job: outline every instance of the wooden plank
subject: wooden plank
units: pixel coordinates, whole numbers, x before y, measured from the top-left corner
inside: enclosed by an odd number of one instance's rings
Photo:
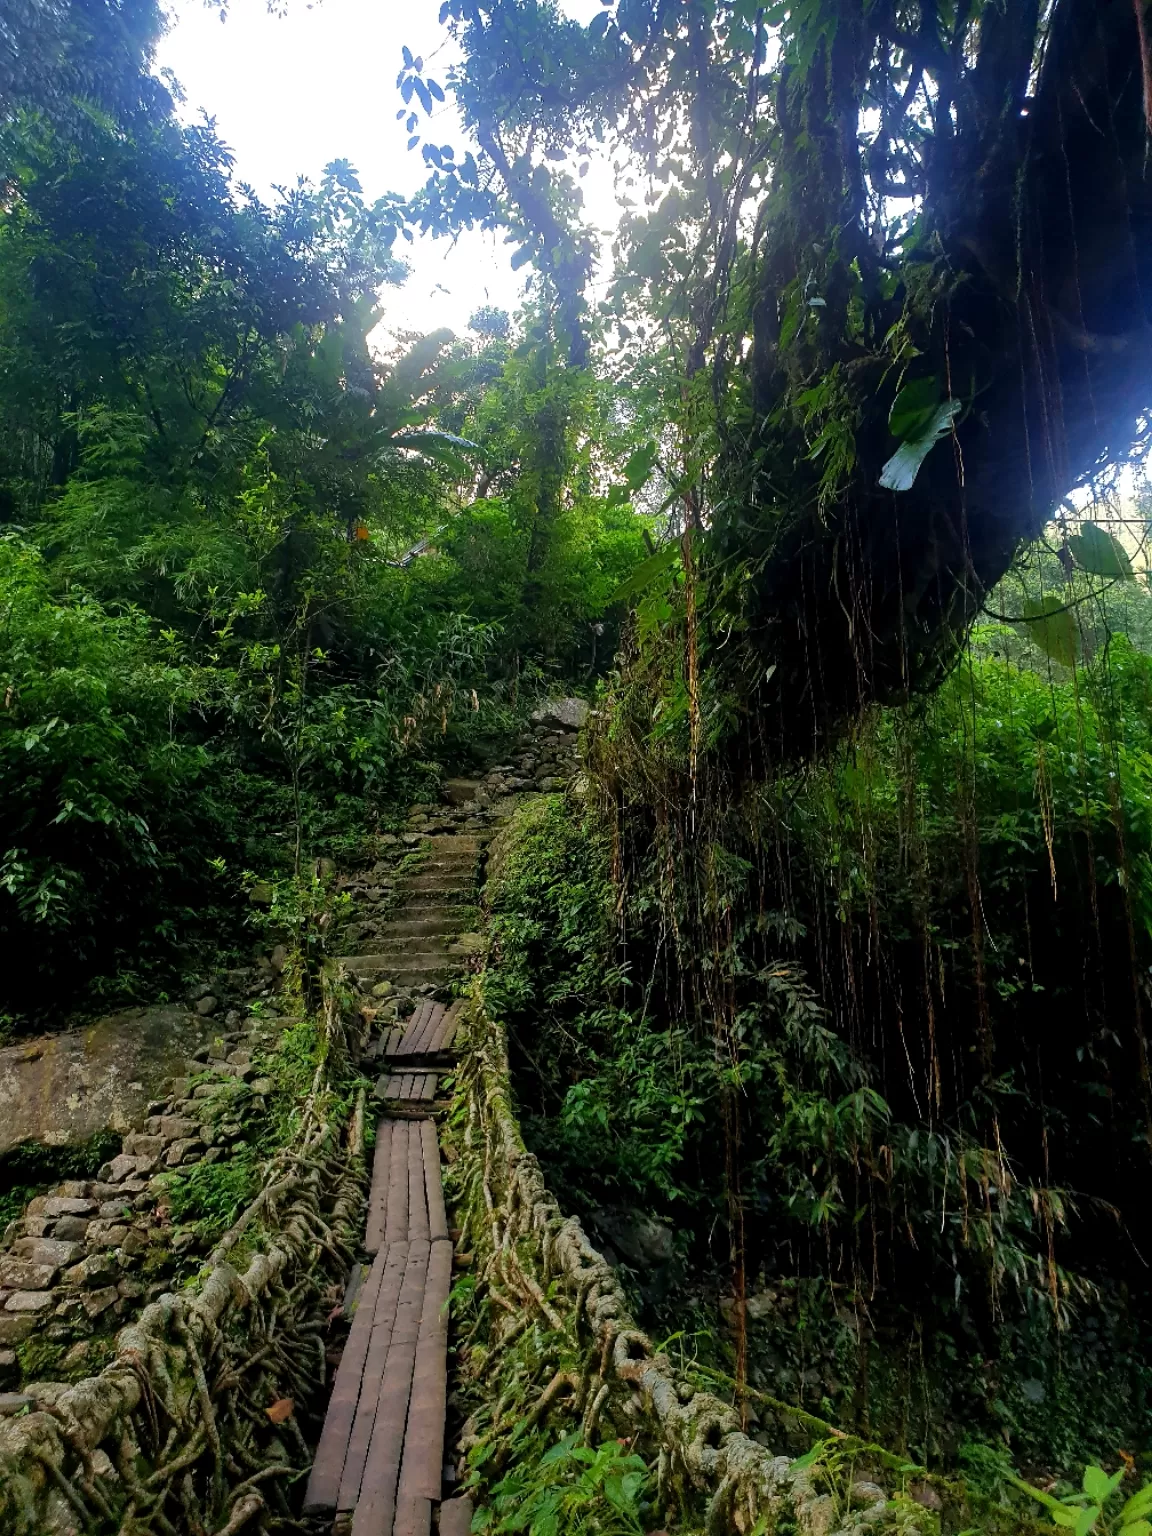
[[[409,1179],[408,1174],[408,1142],[410,1127],[407,1122],[399,1121],[393,1123],[393,1139],[386,1212],[385,1242],[389,1244],[398,1241],[406,1241],[409,1235],[408,1224]]]
[[[408,1124],[409,1138],[409,1154],[408,1235],[411,1240],[429,1241],[430,1236],[429,1217],[425,1185],[424,1158],[421,1130],[422,1122],[414,1120]]]
[[[455,1034],[458,1022],[465,1000],[461,998],[455,1001],[448,1010],[445,1016],[432,1047],[434,1051],[446,1050],[451,1044]]]
[[[367,1221],[364,1242],[365,1251],[373,1255],[377,1253],[384,1241],[389,1183],[393,1127],[393,1122],[383,1118],[378,1124],[372,1176],[368,1202]]]
[[[396,1054],[400,1056],[407,1056],[413,1054],[416,1040],[421,1030],[431,1005],[426,998],[417,1007],[406,1023],[403,1036]]]
[[[439,1026],[439,1022],[444,1015],[444,1005],[440,1003],[432,1003],[418,1038],[412,1048],[416,1055],[423,1055],[429,1048],[429,1043]]]
[[[364,1284],[336,1376],[322,1432],[306,1490],[304,1511],[335,1510],[370,1341],[374,1312],[386,1261],[384,1255],[378,1255]]]
[[[390,1246],[384,1257],[384,1269],[372,1321],[370,1340],[365,1359],[360,1394],[351,1426],[337,1500],[337,1510],[351,1510],[357,1503],[377,1413],[381,1379],[390,1347],[410,1257],[408,1244],[398,1243]]]
[[[429,1050],[433,1039],[438,1031],[445,1014],[444,1005],[433,1003],[420,1034],[414,1045],[414,1054],[426,1054]]]
[[[429,1225],[429,1237],[432,1242],[449,1239],[443,1191],[440,1157],[435,1125],[430,1118],[420,1123]]]
[[[445,1433],[448,1324],[448,1302],[451,1285],[452,1248],[448,1243],[434,1243],[431,1248],[415,1358],[409,1410],[398,1487],[394,1536],[415,1536],[427,1527],[422,1525],[422,1504],[441,1497]]]
[[[457,1004],[453,1003],[445,1012],[440,1019],[437,1027],[429,1042],[428,1053],[433,1054],[442,1048],[441,1043],[449,1026],[449,1021]]]
[[[373,1431],[352,1524],[352,1536],[390,1536],[393,1526],[400,1466],[422,1313],[430,1247],[428,1243],[415,1242],[409,1245],[407,1265],[380,1388]]]
[[[440,1536],[469,1536],[474,1511],[473,1502],[466,1494],[441,1503],[439,1525]]]
[[[403,1037],[403,1031],[398,1026],[389,1031],[384,1052],[385,1057],[389,1058],[396,1055]]]

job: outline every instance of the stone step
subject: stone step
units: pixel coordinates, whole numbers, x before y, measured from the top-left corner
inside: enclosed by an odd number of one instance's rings
[[[445,956],[418,961],[405,958],[402,964],[390,956],[364,956],[347,958],[343,962],[354,975],[365,977],[387,977],[400,986],[415,986],[446,981],[461,970],[458,956]]]
[[[428,935],[446,935],[455,934],[465,930],[467,926],[467,919],[462,915],[472,910],[462,906],[433,915],[408,916],[382,924],[378,931],[379,940],[386,942],[393,939]]]
[[[475,882],[452,877],[450,873],[441,873],[421,874],[406,878],[402,887],[397,887],[397,896],[401,901],[407,892],[425,892],[475,894]]]

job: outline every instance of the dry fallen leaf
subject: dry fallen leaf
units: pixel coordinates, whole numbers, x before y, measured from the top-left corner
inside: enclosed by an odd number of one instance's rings
[[[267,1416],[273,1423],[278,1424],[285,1422],[292,1414],[294,1410],[294,1401],[290,1398],[282,1398],[266,1409]]]

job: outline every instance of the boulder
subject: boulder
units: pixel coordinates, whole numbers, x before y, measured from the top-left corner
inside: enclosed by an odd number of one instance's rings
[[[558,727],[571,731],[581,729],[586,722],[591,708],[583,699],[574,697],[549,700],[532,714],[531,720],[539,725]]]
[[[622,1206],[601,1208],[590,1213],[590,1220],[594,1227],[630,1266],[640,1269],[668,1262],[675,1255],[673,1230],[635,1207]]]
[[[98,1253],[90,1255],[67,1271],[64,1278],[70,1285],[86,1288],[101,1285],[114,1278],[118,1271],[118,1265],[110,1253]]]
[[[203,1040],[211,1025],[181,1006],[167,1005],[109,1015],[82,1029],[50,1035],[28,1044],[0,1049],[0,1155],[25,1141],[50,1146],[82,1144],[105,1129],[127,1134],[142,1120],[149,1102]]]

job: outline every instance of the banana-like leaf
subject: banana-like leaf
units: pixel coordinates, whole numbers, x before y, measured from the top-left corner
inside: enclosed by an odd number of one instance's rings
[[[911,489],[923,461],[936,442],[950,432],[952,420],[961,408],[961,402],[949,399],[935,409],[916,437],[906,439],[884,466],[879,482],[882,487],[894,491],[906,491]],[[909,412],[906,419],[913,420],[913,413]]]
[[[640,563],[619,585],[608,599],[613,602],[626,600],[642,592],[677,563],[681,555],[680,542],[673,541]]]
[[[1089,522],[1082,525],[1080,533],[1068,536],[1067,543],[1077,565],[1087,573],[1117,579],[1129,579],[1134,575],[1128,553],[1115,537],[1094,523]]]
[[[1079,637],[1072,611],[1055,596],[1048,596],[1040,600],[1025,599],[1023,621],[1027,627],[1030,638],[1051,657],[1067,667],[1074,666],[1079,650]]]

